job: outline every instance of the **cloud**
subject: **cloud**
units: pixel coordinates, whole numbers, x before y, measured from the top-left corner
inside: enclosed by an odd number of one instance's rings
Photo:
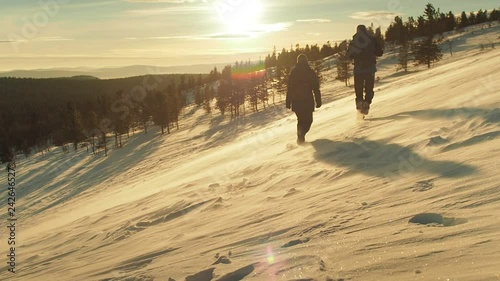
[[[177,7],[172,7],[160,9],[151,9],[133,10],[129,10],[124,12],[124,13],[132,15],[142,15],[146,16],[151,15],[155,15],[178,14],[187,14],[201,12],[209,11],[210,9],[209,7],[205,6],[175,6]]]
[[[202,39],[202,36],[191,36],[187,35],[185,36],[164,36],[146,37],[141,38],[137,37],[127,37],[123,39],[127,40],[163,40],[182,39]]]
[[[67,38],[56,36],[52,36],[54,37],[39,37],[32,39],[21,39],[21,38],[17,40],[0,40],[0,43],[24,43],[32,41],[52,42],[55,41],[73,41],[74,39]]]
[[[279,22],[281,23],[265,24],[257,25],[252,32],[259,33],[263,33],[276,32],[284,30],[286,30],[291,26],[294,24],[290,22]]]
[[[240,32],[231,32],[210,34],[200,35],[193,35],[171,36],[165,36],[143,37],[142,38],[136,37],[126,37],[122,39],[126,40],[171,40],[175,39],[184,40],[196,40],[219,39],[238,39],[253,38],[260,34],[275,32],[277,32],[288,29],[292,24],[291,22],[284,22],[280,23],[266,24],[257,25],[250,29]]]
[[[220,34],[211,35],[204,37],[207,39],[229,39],[248,38],[252,38],[260,34],[276,32],[286,30],[293,24],[290,22],[281,22],[283,23],[264,24],[256,25],[249,29],[241,32],[224,33]]]
[[[205,49],[193,51],[194,54],[199,55],[219,55],[223,56],[229,54],[227,53],[236,54],[253,54],[265,52],[267,52],[270,50],[267,48],[253,48],[250,47],[246,48],[240,48],[218,49],[214,48],[210,49]]]
[[[150,48],[146,49],[142,48],[138,49],[134,48],[120,49],[112,49],[107,53],[102,55],[107,57],[136,58],[154,58],[176,56],[179,54],[183,56],[203,56],[208,55],[219,56],[225,56],[229,54],[233,55],[238,54],[249,54],[267,52],[270,50],[268,48],[256,47],[228,48],[197,48],[193,49],[185,48],[167,48],[163,47],[161,48]]]
[[[374,19],[383,20],[391,20],[395,17],[399,15],[403,15],[400,13],[395,13],[388,11],[366,11],[362,12],[357,12],[351,15],[350,17],[354,19],[361,20],[376,20]]]
[[[301,20],[297,20],[297,22],[306,23],[327,23],[332,21],[328,19],[299,19]]]
[[[233,39],[250,38],[254,36],[250,33],[222,33],[224,34],[220,34],[208,35],[203,38],[207,39]]]
[[[200,1],[194,0],[125,0],[126,2],[137,3],[169,3],[176,4],[189,3],[200,2]],[[204,1],[202,1],[202,2],[206,2]]]
[[[63,7],[69,7],[74,9],[87,8],[95,8],[103,6],[108,6],[115,5],[123,1],[119,0],[113,0],[105,1],[91,2],[93,1],[85,2],[73,2],[66,0],[67,3],[63,4],[66,5]],[[59,1],[57,2],[61,2],[63,1]],[[45,1],[48,2],[50,1]]]
[[[219,39],[232,39],[245,38],[249,38],[253,37],[253,34],[249,33],[218,33],[220,34],[198,35],[175,36],[167,36],[145,37],[141,38],[137,37],[128,37],[123,39],[126,40],[132,40],[136,41],[145,40],[171,40],[175,39],[184,40],[196,40]]]
[[[42,37],[34,39],[34,41],[44,41],[48,42],[55,41],[72,41],[75,39],[61,37],[59,36],[54,36],[52,37]]]

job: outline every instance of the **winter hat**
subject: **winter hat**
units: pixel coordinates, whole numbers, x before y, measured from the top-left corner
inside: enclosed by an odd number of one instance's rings
[[[367,30],[366,26],[361,24],[362,25],[358,25],[357,28],[358,33],[360,31],[366,31]]]
[[[306,64],[308,63],[308,59],[306,55],[304,54],[300,54],[297,58],[297,63]]]

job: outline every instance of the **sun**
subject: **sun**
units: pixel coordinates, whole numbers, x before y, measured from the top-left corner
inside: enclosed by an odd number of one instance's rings
[[[247,34],[258,29],[260,23],[260,19],[262,14],[262,7],[258,0],[249,0],[229,1],[218,8],[219,17],[224,23],[228,32],[238,34]]]

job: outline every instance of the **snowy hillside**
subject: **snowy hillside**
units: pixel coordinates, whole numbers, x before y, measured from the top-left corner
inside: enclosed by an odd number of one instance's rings
[[[108,157],[94,157],[82,151],[65,154],[54,148],[49,155],[18,160],[17,169],[18,223],[17,274],[7,272],[6,246],[1,247],[2,265],[0,280],[184,280],[188,281],[287,280],[500,280],[500,123],[500,46],[481,50],[480,45],[491,40],[498,43],[499,25],[491,28],[455,35],[456,49],[430,70],[422,68],[407,74],[396,72],[392,53],[382,58],[372,111],[365,122],[356,120],[353,89],[331,79],[335,73],[326,72],[327,81],[322,87],[324,106],[315,112],[313,126],[304,146],[295,145],[296,117],[282,105],[231,122],[215,114],[212,123],[200,108],[186,112],[190,120],[171,135],[161,137],[157,131],[132,136],[122,149],[113,150]],[[5,202],[5,191],[0,197]]]

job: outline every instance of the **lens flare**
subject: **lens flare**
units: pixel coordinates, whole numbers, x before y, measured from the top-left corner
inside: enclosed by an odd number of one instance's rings
[[[270,265],[274,263],[275,263],[276,259],[271,246],[268,246],[267,249],[267,261]]]
[[[256,64],[250,65],[245,65],[237,67],[232,68],[231,78],[235,80],[246,80],[253,79],[264,78],[267,74],[264,63],[260,63]]]

